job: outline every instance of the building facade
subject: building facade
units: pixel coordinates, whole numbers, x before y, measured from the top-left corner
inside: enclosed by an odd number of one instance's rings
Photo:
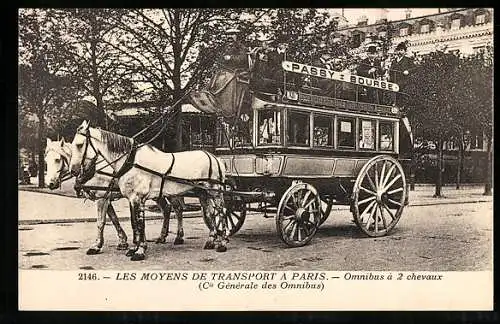
[[[401,42],[408,41],[409,53],[414,55],[425,54],[434,51],[436,47],[443,46],[449,51],[458,51],[466,55],[482,50],[487,46],[493,44],[493,8],[467,8],[465,9],[443,9],[438,13],[426,16],[412,17],[410,8],[406,10],[406,18],[401,20],[387,21],[387,9],[380,9],[374,24],[368,24],[368,18],[364,16],[360,17],[356,24],[339,28],[338,33],[352,40],[353,52],[364,52],[363,45],[370,41],[370,37],[374,35],[378,37],[391,39],[393,48]]]

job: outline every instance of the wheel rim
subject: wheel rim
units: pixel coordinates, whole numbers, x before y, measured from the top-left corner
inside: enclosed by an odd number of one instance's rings
[[[370,236],[374,237],[386,235],[392,230],[399,220],[403,211],[406,194],[406,181],[404,172],[401,166],[397,160],[389,156],[377,156],[366,163],[361,170],[355,183],[353,190],[352,210],[356,224],[360,227],[363,232]]]
[[[277,229],[281,239],[288,245],[293,247],[304,246],[310,241],[315,234],[319,225],[321,218],[321,209],[320,200],[315,188],[308,184],[304,183],[299,183],[292,186],[286,191],[281,200],[278,207],[276,221]]]

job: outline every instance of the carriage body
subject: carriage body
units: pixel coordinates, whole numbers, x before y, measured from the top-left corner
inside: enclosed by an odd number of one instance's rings
[[[404,116],[397,106],[359,100],[366,87],[348,84],[355,91],[350,98],[322,94],[320,89],[309,86],[298,88],[286,84],[286,79],[274,86],[270,81],[269,91],[252,88],[252,82],[234,78],[233,89],[225,95],[232,100],[222,110],[234,112],[233,119],[221,118],[217,124],[215,153],[224,162],[230,191],[225,195],[229,213],[236,217],[227,224],[233,224],[232,234],[242,226],[247,209],[276,214],[276,225],[281,238],[290,246],[306,245],[328,216],[334,204],[349,205],[358,226],[369,236],[386,235],[398,222],[403,208],[408,202],[407,178],[411,159],[411,131],[403,120]],[[225,104],[219,100],[211,98],[214,110]],[[194,101],[197,107],[210,100],[200,100],[196,96]],[[345,86],[343,81],[332,81],[337,86]],[[292,218],[296,221],[292,227],[287,220]],[[389,92],[377,89],[377,95]],[[384,213],[392,218],[382,220]],[[205,111],[210,112],[210,108],[202,107]]]

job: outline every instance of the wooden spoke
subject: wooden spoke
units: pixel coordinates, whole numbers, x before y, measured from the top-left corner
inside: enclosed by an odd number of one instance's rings
[[[385,173],[386,161],[384,161],[382,169],[380,175],[380,180],[379,178],[380,183],[379,184],[379,188],[382,187],[383,187],[383,183],[385,180]]]
[[[387,182],[390,178],[396,167],[396,166],[394,163],[390,168],[385,177],[384,176],[384,181],[382,183],[381,187],[386,187],[384,186],[388,183]]]
[[[305,206],[305,203],[310,195],[312,194],[310,193],[312,192],[308,191],[307,192],[304,196],[304,197],[302,201],[302,207],[305,207],[304,204]]]
[[[388,199],[388,201],[392,203],[401,207],[402,205],[402,204],[398,202],[391,199]]]
[[[315,200],[316,199],[312,199],[307,203],[308,204],[302,207],[305,209],[307,209]]]
[[[296,226],[298,227],[297,234],[298,241],[301,241],[301,229],[300,225]]]
[[[375,212],[374,223],[374,229],[376,234],[378,231],[378,222],[379,224],[378,219],[379,219],[378,212],[378,205],[374,208]]]
[[[371,178],[369,172],[368,174],[367,172],[366,177],[368,180],[372,189],[376,191],[377,189],[377,188],[374,183],[372,179]]]
[[[360,189],[374,196],[376,196],[376,193],[372,191],[361,186],[360,185]]]
[[[290,238],[292,238],[292,240],[295,236],[297,225],[297,224],[298,223],[294,222],[293,226],[292,226]]]
[[[391,195],[397,192],[400,192],[404,190],[404,188],[400,187],[398,188],[397,188],[393,190],[387,192],[388,195]]]
[[[233,220],[231,215],[228,217],[227,218],[231,224],[231,227],[234,228],[235,226],[235,224]]]
[[[383,210],[381,205],[378,205],[379,209],[380,209],[380,213],[381,217],[384,227],[384,229],[387,229],[387,223],[384,215]]]
[[[386,210],[394,221],[395,217],[391,210],[384,204],[381,205],[386,209]]]
[[[361,214],[361,216],[362,220],[363,218],[362,216],[366,214],[365,213],[369,212],[373,206],[374,204],[375,206],[376,202],[375,200],[373,201],[365,208]]]
[[[372,197],[369,197],[361,201],[359,201],[358,205],[361,205],[365,203],[376,199],[376,197],[374,196],[370,196]]]
[[[400,177],[401,179],[401,174],[399,174],[391,180],[391,182],[384,187],[383,191],[387,191]]]

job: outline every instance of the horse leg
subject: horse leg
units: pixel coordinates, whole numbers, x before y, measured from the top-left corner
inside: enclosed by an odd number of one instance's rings
[[[116,248],[118,250],[124,250],[128,249],[127,236],[125,232],[121,226],[119,222],[118,217],[111,203],[111,201],[108,205],[107,213],[117,232],[117,233],[119,239],[119,243]]]
[[[93,255],[97,254],[101,252],[104,241],[103,232],[105,226],[106,220],[106,211],[110,200],[102,199],[97,200],[97,237],[95,241],[89,248],[86,253],[88,255]]]
[[[217,252],[226,252],[227,250],[228,237],[227,232],[227,220],[224,214],[224,201],[222,195],[218,194],[217,196],[213,197],[214,205],[214,215],[218,214],[221,220],[221,231],[217,231],[217,237],[218,237],[216,249]]]
[[[209,202],[206,197],[200,197],[200,202],[202,209],[202,211],[205,216],[210,216],[205,218],[210,222],[210,229],[209,236],[204,246],[204,249],[214,249],[215,245],[216,227],[214,214],[211,210],[209,204]]]
[[[169,226],[169,222],[170,218],[171,208],[170,204],[168,204],[164,197],[160,197],[157,201],[158,204],[162,210],[163,215],[164,217],[161,231],[160,235],[155,241],[155,243],[162,244],[166,243],[166,237],[168,236]]]
[[[131,257],[131,261],[140,261],[145,259],[145,253],[147,249],[146,237],[145,232],[145,218],[144,209],[145,209],[143,200],[133,204],[137,222],[136,222],[138,241],[136,245],[137,249]]]
[[[176,214],[177,222],[177,230],[176,237],[173,244],[176,245],[182,244],[184,243],[183,218],[183,198],[178,197],[180,198],[174,198],[172,201],[173,206]]]
[[[133,237],[133,247],[129,248],[127,252],[126,251],[126,256],[132,256],[135,252],[137,248],[138,237],[137,234],[137,217],[136,213],[138,209],[134,207],[132,202],[129,202],[130,216],[131,225],[132,229]]]

